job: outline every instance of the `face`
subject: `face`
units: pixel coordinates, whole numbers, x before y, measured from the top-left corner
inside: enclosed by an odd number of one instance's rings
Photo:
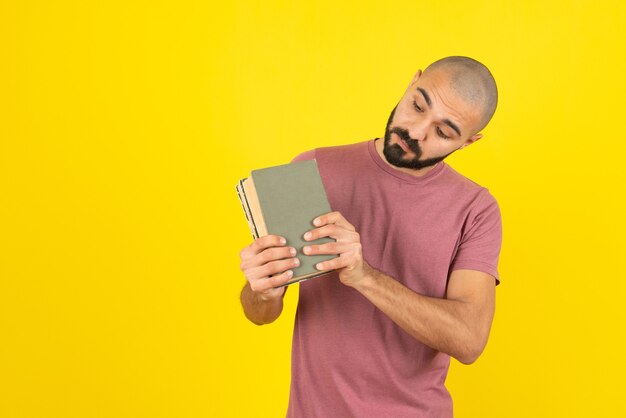
[[[388,162],[394,166],[416,170],[431,166],[441,161],[454,152],[478,140],[482,135],[473,133],[481,117],[479,110],[467,103],[456,95],[450,85],[447,72],[434,70],[423,76],[418,72],[401,100],[391,113],[386,126],[383,153]]]

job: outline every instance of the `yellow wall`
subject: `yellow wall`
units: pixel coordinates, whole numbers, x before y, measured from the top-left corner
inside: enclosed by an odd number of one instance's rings
[[[233,185],[251,169],[284,163],[300,152],[315,147],[355,142],[382,135],[387,118],[417,69],[445,55],[469,55],[487,63],[500,83],[500,106],[483,140],[449,158],[454,167],[491,190],[501,204],[505,231],[497,309],[491,339],[483,356],[473,366],[452,365],[448,382],[458,417],[611,417],[624,415],[624,272],[624,127],[626,8],[621,1],[514,1],[384,2],[194,1],[0,1],[0,417],[283,417],[288,395],[290,339],[297,292],[288,292],[286,313],[274,325],[258,328],[244,321],[237,295],[244,280],[238,270],[238,251],[251,240]]]

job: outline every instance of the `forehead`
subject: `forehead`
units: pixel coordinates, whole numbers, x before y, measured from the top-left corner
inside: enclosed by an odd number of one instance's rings
[[[431,97],[433,102],[437,102],[437,99],[444,104],[449,103],[457,105],[466,104],[461,95],[457,93],[457,91],[454,86],[454,76],[448,72],[441,70],[435,70],[435,71],[424,73],[411,88],[411,93],[419,92],[421,90]]]
[[[463,132],[471,131],[480,120],[481,114],[480,106],[475,103],[471,103],[458,92],[454,85],[454,75],[449,72],[442,70],[436,70],[431,72],[425,73],[418,79],[416,83],[412,84],[407,91],[408,98],[416,97],[425,102],[435,117],[447,118],[464,127]]]

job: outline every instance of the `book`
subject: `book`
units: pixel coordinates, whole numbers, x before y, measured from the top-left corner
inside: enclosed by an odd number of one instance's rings
[[[295,248],[301,265],[293,270],[293,278],[286,285],[313,278],[329,272],[318,270],[314,267],[317,263],[335,258],[338,255],[305,255],[301,249],[306,245],[316,245],[335,241],[327,236],[313,241],[305,241],[303,237],[304,233],[315,228],[313,221],[317,216],[330,212],[331,210],[315,159],[251,171],[250,177],[240,180],[236,189],[252,234],[254,239],[270,234],[282,236],[287,240],[287,245]]]

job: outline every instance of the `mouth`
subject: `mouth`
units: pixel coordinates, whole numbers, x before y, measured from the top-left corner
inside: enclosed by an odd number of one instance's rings
[[[405,140],[398,136],[398,145],[407,153],[413,152],[405,141]]]

